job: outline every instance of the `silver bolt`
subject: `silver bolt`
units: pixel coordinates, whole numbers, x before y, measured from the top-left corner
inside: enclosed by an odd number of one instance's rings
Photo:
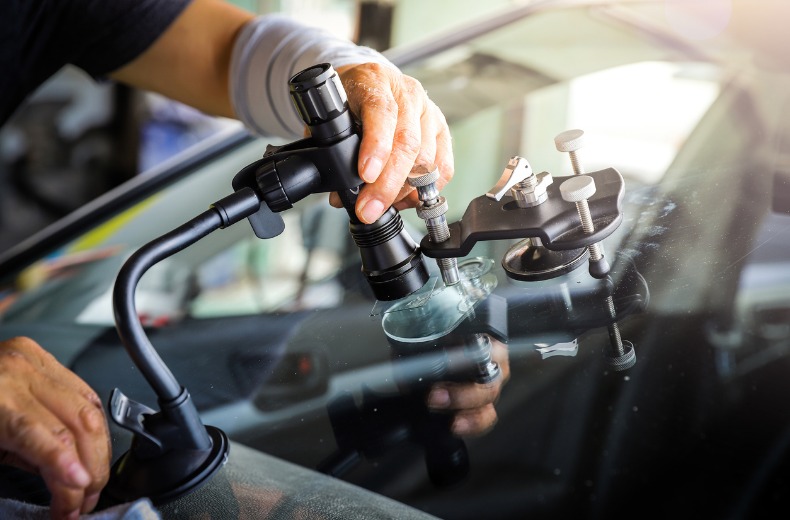
[[[560,185],[560,191],[563,199],[570,202],[575,202],[584,233],[591,234],[594,232],[594,226],[587,201],[596,191],[594,179],[586,175],[579,175],[570,178]],[[590,260],[594,262],[600,261],[604,255],[601,243],[594,243],[589,246]]]
[[[577,175],[567,180],[560,185],[560,191],[563,199],[570,202],[575,202],[584,233],[591,234],[595,231],[587,200],[596,192],[594,179],[586,175]],[[606,357],[608,363],[616,371],[621,371],[632,367],[636,361],[633,345],[629,342],[625,345],[621,337],[618,325],[614,320],[608,327],[612,353]],[[590,261],[598,262],[603,258],[603,249],[601,243],[597,243],[589,245]],[[610,318],[616,318],[614,302],[612,296],[608,296],[606,300],[607,308]]]
[[[437,167],[433,166],[429,168],[423,165],[416,165],[410,173],[407,179],[409,185],[417,189],[420,201],[417,207],[417,215],[425,221],[430,240],[435,243],[445,242],[450,236],[449,227],[445,215],[448,209],[445,198],[440,195],[435,182],[439,179],[439,172]],[[460,280],[456,258],[440,258],[436,260],[441,272],[444,283],[448,286],[457,284]]]
[[[611,350],[606,356],[606,361],[614,371],[620,371],[626,370],[634,366],[636,362],[636,357],[634,348],[631,342],[622,340],[619,327],[615,320],[607,328],[609,333]],[[608,296],[606,300],[607,308],[610,318],[616,319],[616,313],[614,303],[612,296]]]
[[[561,152],[568,152],[573,171],[576,176],[564,182],[560,187],[561,194],[564,200],[576,203],[577,210],[585,234],[591,234],[595,231],[587,200],[596,192],[594,179],[586,175],[579,159],[579,149],[584,145],[584,132],[578,128],[559,133],[554,139],[557,150]],[[613,321],[608,327],[612,354],[606,358],[610,366],[616,371],[621,371],[632,367],[636,360],[633,345],[629,342],[623,342],[617,323]],[[604,256],[602,244],[596,243],[588,246],[591,262],[599,262]],[[606,303],[609,314],[612,319],[616,317],[613,297],[607,296]]]
[[[569,154],[573,170],[576,175],[581,175],[585,173],[578,157],[578,150],[584,145],[584,131],[577,129],[573,129],[562,132],[554,138],[556,149],[561,152],[566,152]]]
[[[609,333],[615,355],[621,356],[625,354],[618,324],[613,322],[609,327]],[[614,304],[612,296],[608,296],[606,300],[608,312],[613,320],[616,316]]]

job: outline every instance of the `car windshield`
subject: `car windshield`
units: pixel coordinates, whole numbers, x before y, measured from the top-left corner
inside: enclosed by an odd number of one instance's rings
[[[232,439],[293,462],[331,474],[443,518],[522,518],[529,514],[585,516],[618,512],[637,499],[664,513],[695,503],[713,517],[760,512],[765,498],[780,494],[788,466],[786,414],[778,408],[790,346],[790,196],[788,70],[766,50],[724,30],[703,39],[684,31],[663,2],[627,2],[541,3],[508,11],[497,23],[470,25],[425,45],[393,50],[391,57],[419,81],[446,115],[453,137],[456,179],[443,190],[451,223],[461,219],[469,203],[493,188],[512,156],[526,157],[534,170],[562,178],[573,174],[571,159],[555,148],[554,136],[567,129],[583,128],[586,140],[578,159],[588,173],[616,169],[623,177],[622,222],[601,244],[613,268],[606,280],[591,278],[586,263],[557,277],[525,282],[507,275],[502,259],[521,239],[481,241],[459,263],[485,285],[484,295],[470,305],[477,317],[466,330],[451,319],[435,338],[420,328],[429,317],[377,303],[360,271],[359,253],[349,234],[347,213],[328,206],[325,193],[314,195],[284,213],[285,233],[269,241],[256,238],[246,221],[216,233],[155,266],[137,289],[137,310],[153,342],[182,384],[189,388],[205,422],[222,427]],[[35,263],[0,277],[0,335],[26,335],[39,341],[104,396],[117,385],[142,402],[155,400],[121,345],[113,328],[112,289],[119,267],[141,245],[183,223],[231,191],[231,178],[277,140],[255,139],[233,147],[109,219],[97,223]],[[449,379],[454,358],[434,351],[438,337],[482,333],[505,345],[509,377],[496,404],[497,424],[476,437],[463,440],[450,434],[446,414],[428,414],[424,405],[427,383]],[[445,305],[436,262],[426,258],[433,281],[416,306]],[[418,242],[427,231],[413,210],[401,212],[409,232]],[[624,342],[636,355],[634,366],[617,366],[616,345]]]
[[[419,79],[446,114],[454,135],[458,177],[463,180],[450,185],[444,194],[452,203],[447,218],[459,219],[468,201],[494,185],[509,155],[525,155],[535,167],[559,175],[569,173],[570,163],[551,146],[558,128],[583,126],[589,137],[583,153],[587,170],[616,167],[631,186],[656,184],[662,179],[684,143],[721,91],[724,72],[712,62],[662,59],[662,49],[635,38],[631,27],[618,24],[616,18],[601,21],[584,11],[568,9],[527,18],[405,67],[405,71]],[[140,289],[140,311],[168,322],[188,316],[196,318],[258,313],[297,308],[335,306],[343,299],[343,289],[330,285],[343,268],[358,261],[347,231],[345,212],[329,208],[320,195],[283,214],[287,222],[285,234],[268,241],[257,240],[243,225],[208,239],[154,269]],[[7,286],[6,294],[14,294],[15,305],[6,304],[5,322],[42,320],[113,325],[110,297],[115,273],[125,258],[158,232],[174,228],[231,190],[229,180],[237,171],[260,156],[263,143],[256,141],[213,163],[84,234],[21,274],[15,282],[24,289],[24,298]],[[593,41],[608,48],[628,48],[628,52],[582,57],[572,56],[579,51],[564,44],[551,48],[550,28],[567,24],[597,33]],[[421,234],[423,224],[412,212],[404,214],[416,238]],[[55,287],[69,305],[51,297]]]

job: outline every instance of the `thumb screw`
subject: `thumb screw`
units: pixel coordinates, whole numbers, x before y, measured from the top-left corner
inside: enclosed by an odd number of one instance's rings
[[[573,129],[562,132],[554,138],[556,149],[561,152],[567,152],[570,158],[574,174],[581,175],[585,173],[578,156],[578,150],[584,145],[584,131],[577,129]]]
[[[578,214],[585,234],[592,234],[594,231],[594,224],[591,216],[587,199],[594,195],[596,189],[594,179],[586,175],[578,175],[568,179],[560,185],[560,190],[563,200],[571,202],[575,202]],[[595,243],[588,246],[589,251],[590,269],[590,273],[594,278],[604,278],[610,269],[608,263],[604,257],[603,246],[599,243]]]
[[[417,189],[418,195],[420,201],[416,210],[419,217],[425,221],[430,240],[435,243],[440,243],[449,239],[450,233],[445,214],[449,210],[445,198],[440,195],[435,183],[439,178],[439,172],[436,166],[428,168],[423,165],[416,165],[410,173],[407,179],[408,184]],[[460,279],[456,258],[440,258],[436,260],[441,272],[444,283],[448,286],[457,284]]]

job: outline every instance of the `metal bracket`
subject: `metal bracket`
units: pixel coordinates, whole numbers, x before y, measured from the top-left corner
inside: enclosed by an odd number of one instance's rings
[[[530,208],[520,208],[512,196],[504,196],[498,201],[484,195],[476,198],[471,201],[462,219],[449,225],[450,238],[442,243],[432,242],[426,235],[421,242],[422,252],[429,257],[438,258],[462,257],[467,255],[478,241],[527,238],[533,237],[540,238],[543,245],[549,249],[559,251],[583,248],[600,241],[612,234],[622,221],[622,201],[624,194],[624,182],[620,173],[613,167],[587,174],[595,179],[597,191],[588,201],[591,215],[595,225],[595,233],[584,234],[575,204],[562,200],[559,187],[567,177],[554,178],[555,182],[547,187],[548,197],[544,203]]]

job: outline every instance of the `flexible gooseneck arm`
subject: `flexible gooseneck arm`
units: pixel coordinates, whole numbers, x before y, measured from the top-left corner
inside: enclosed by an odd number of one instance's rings
[[[227,456],[229,447],[225,434],[216,428],[204,426],[187,389],[181,386],[151,344],[139,320],[135,304],[135,292],[140,279],[152,266],[195,243],[214,231],[231,225],[258,211],[261,204],[259,197],[252,189],[246,188],[227,196],[193,219],[143,246],[129,258],[120,271],[113,292],[114,311],[117,331],[128,353],[158,397],[159,412],[134,401],[115,389],[110,400],[110,416],[119,425],[135,434],[130,450],[113,466],[106,493],[112,500],[121,502],[147,496],[157,503],[163,503],[189,492],[204,483],[223,463]]]
[[[130,356],[161,401],[167,401],[175,399],[181,394],[182,388],[154,349],[146,335],[138,317],[135,304],[135,290],[140,279],[152,266],[197,242],[214,231],[228,226],[257,211],[261,202],[251,189],[236,192],[216,203],[212,207],[186,223],[143,246],[130,257],[119,272],[114,289],[113,298],[116,327],[119,335]]]
[[[179,227],[145,245],[133,254],[120,270],[114,289],[113,298],[116,327],[119,335],[130,356],[161,401],[169,401],[177,398],[181,392],[181,387],[149,341],[138,318],[134,301],[136,287],[145,272],[155,264],[193,244],[221,227],[221,218],[216,210],[210,209]]]

